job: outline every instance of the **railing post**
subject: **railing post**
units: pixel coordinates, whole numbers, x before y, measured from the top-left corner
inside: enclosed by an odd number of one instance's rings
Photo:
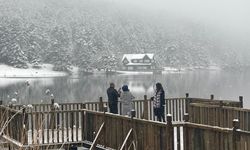
[[[184,149],[187,150],[189,149],[189,142],[190,138],[189,140],[189,134],[187,124],[184,124],[183,127],[183,139],[184,143],[183,141],[184,147]],[[184,115],[184,122],[189,122],[189,115],[190,114],[186,113]]]
[[[51,101],[51,105],[54,105],[54,99],[52,97]]]
[[[101,96],[99,99],[99,111],[102,112],[104,111],[103,100],[103,98]]]
[[[136,116],[136,112],[133,108],[131,111],[131,118],[134,118]]]
[[[167,150],[173,150],[174,148],[174,139],[173,141],[174,132],[172,122],[172,115],[171,114],[167,114],[167,148],[166,146]]]
[[[189,120],[189,115],[190,114],[186,113],[184,115],[184,122],[188,122]]]
[[[54,98],[52,98],[51,101],[51,113],[52,111],[50,119],[50,125],[51,129],[55,129],[55,111],[54,102]],[[53,135],[52,133],[52,138],[54,138]],[[53,133],[53,130],[52,131]]]
[[[240,106],[242,109],[243,107],[243,96],[239,96]]]
[[[103,109],[104,112],[107,112],[108,111],[108,107],[106,106],[104,106]]]
[[[104,112],[103,115],[103,121],[104,125],[103,130],[103,137],[104,147],[108,146],[107,145],[107,140],[108,138],[107,139],[108,131],[106,127],[106,121],[107,123],[106,119],[107,121],[106,115],[107,109],[108,111],[107,106],[104,106],[103,111]]]
[[[83,110],[81,113],[81,127],[82,137],[82,141],[84,141],[86,136],[85,135],[86,133],[85,128],[86,130],[85,121],[85,114]],[[81,109],[86,109],[86,107],[85,103],[82,103],[81,105]]]
[[[240,137],[238,131],[237,133],[237,129],[239,129],[239,120],[238,119],[234,119],[233,122],[233,133],[232,137],[233,143],[233,150],[237,150],[238,148],[238,144],[240,140]]]
[[[28,135],[26,133],[28,130],[28,115],[26,113],[26,109],[24,106],[22,113],[22,128],[21,132],[22,130],[21,138],[21,142],[23,145],[27,145],[28,143]]]
[[[210,96],[211,101],[212,100],[214,100],[214,95],[212,93]]]
[[[187,106],[185,106],[186,112],[183,113],[189,113],[189,106],[191,101],[189,97],[189,93],[186,93],[185,105]]]
[[[81,104],[81,109],[86,109],[86,104],[84,103]]]
[[[144,95],[144,106],[143,119],[149,120],[148,119],[148,104],[147,95]]]

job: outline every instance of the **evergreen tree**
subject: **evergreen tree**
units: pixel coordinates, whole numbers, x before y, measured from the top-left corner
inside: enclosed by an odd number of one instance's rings
[[[12,66],[20,68],[26,68],[27,66],[27,58],[23,50],[23,46],[25,43],[25,38],[26,38],[22,31],[22,29],[20,26],[20,22],[19,22],[15,20],[10,20],[12,21],[8,21],[3,24],[3,22],[1,22],[0,29],[0,62],[5,63]]]
[[[59,71],[68,71],[72,68],[70,68],[71,64],[71,52],[69,44],[69,37],[68,33],[65,28],[60,27],[56,27],[51,31],[50,36],[50,43],[48,48],[46,58],[45,56],[45,61],[50,63],[54,64],[54,70]]]

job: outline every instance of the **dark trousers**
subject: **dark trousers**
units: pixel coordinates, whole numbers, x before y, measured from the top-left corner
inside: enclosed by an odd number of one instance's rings
[[[110,112],[111,113],[118,114],[118,108],[117,104],[109,104]]]
[[[159,108],[154,108],[154,113],[157,118],[157,121],[161,121],[160,122],[162,121],[165,122],[165,114],[164,110],[165,110],[163,106]]]

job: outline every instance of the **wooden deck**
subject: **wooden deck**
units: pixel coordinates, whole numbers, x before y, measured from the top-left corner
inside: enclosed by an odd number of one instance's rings
[[[238,101],[220,100],[215,100],[213,95],[210,99],[189,98],[187,93],[186,98],[172,98],[166,99],[165,113],[167,122],[156,122],[153,113],[153,108],[152,101],[145,96],[144,100],[138,100],[134,101],[136,114],[133,118],[115,114],[107,113],[105,106],[108,104],[100,98],[100,102],[76,103],[68,103],[60,104],[60,109],[55,109],[52,100],[52,104],[33,104],[33,108],[24,108],[21,106],[12,106],[8,107],[0,104],[0,114],[2,137],[9,142],[9,147],[13,149],[36,149],[59,148],[70,149],[71,145],[80,146],[85,146],[91,149],[111,149],[164,150],[250,150],[250,110],[242,108],[243,99],[241,96]],[[121,109],[121,105],[119,103],[119,113]]]

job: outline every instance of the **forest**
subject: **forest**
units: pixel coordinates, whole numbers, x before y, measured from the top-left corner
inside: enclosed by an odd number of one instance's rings
[[[63,71],[69,71],[71,66],[77,66],[82,70],[115,68],[119,66],[122,55],[126,53],[155,53],[157,62],[162,66],[179,67],[207,67],[213,65],[224,67],[232,67],[236,68],[250,65],[249,54],[237,52],[246,48],[235,42],[234,38],[224,38],[228,35],[217,29],[198,22],[193,21],[174,14],[159,11],[157,12],[147,12],[147,10],[126,5],[112,0],[35,0],[0,0],[0,63],[9,65],[20,68],[27,68],[27,64],[37,65],[45,63],[49,63],[54,65],[54,70]]]

